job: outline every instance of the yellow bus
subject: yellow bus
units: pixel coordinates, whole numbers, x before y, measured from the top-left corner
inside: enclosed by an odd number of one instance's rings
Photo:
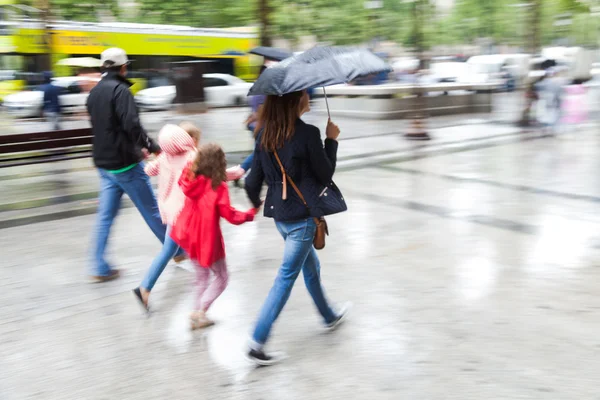
[[[134,92],[147,87],[158,86],[164,83],[171,62],[199,60],[210,60],[210,72],[232,74],[249,81],[255,79],[260,67],[260,59],[248,55],[248,51],[257,45],[258,35],[254,29],[208,29],[169,25],[157,25],[130,23],[91,23],[68,21],[55,21],[50,23],[45,31],[40,21],[30,20],[12,20],[0,20],[0,101],[5,95],[40,83],[43,65],[42,58],[50,51],[52,68],[57,76],[73,75],[79,72],[70,67],[55,65],[61,59],[73,57],[98,57],[102,51],[110,47],[119,47],[124,49],[132,60],[130,77],[136,83],[132,89]]]

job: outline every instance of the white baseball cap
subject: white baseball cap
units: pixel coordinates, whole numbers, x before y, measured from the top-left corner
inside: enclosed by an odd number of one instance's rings
[[[101,61],[103,67],[110,67],[121,66],[129,63],[129,61],[126,53],[123,49],[119,48],[109,48],[101,53]]]

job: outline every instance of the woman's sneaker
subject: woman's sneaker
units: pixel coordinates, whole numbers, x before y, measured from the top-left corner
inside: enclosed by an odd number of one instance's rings
[[[338,326],[344,322],[351,308],[352,304],[350,302],[346,302],[338,312],[338,315],[335,320],[328,324],[326,324],[326,330],[331,331],[335,330]]]
[[[281,361],[286,358],[284,353],[278,352],[274,352],[270,354],[266,354],[263,350],[251,350],[247,353],[246,357],[248,361],[255,364],[259,366],[270,366],[275,364]]]

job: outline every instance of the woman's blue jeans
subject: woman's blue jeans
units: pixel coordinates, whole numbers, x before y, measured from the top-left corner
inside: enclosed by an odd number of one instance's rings
[[[313,241],[316,225],[312,217],[305,220],[290,222],[276,222],[277,228],[285,241],[284,258],[274,283],[262,308],[253,334],[250,346],[256,350],[261,349],[268,339],[273,324],[277,319],[290,295],[296,279],[301,270],[304,276],[305,284],[319,312],[322,316],[326,324],[335,321],[336,315],[327,302],[320,280],[320,264],[316,251],[313,246]]]
[[[179,247],[170,236],[171,227],[167,226],[164,242],[160,253],[156,256],[151,265],[141,285],[141,287],[150,292],[160,276],[171,259],[177,254]]]

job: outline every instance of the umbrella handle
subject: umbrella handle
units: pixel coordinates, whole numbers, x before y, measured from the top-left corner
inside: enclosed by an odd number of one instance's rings
[[[328,118],[331,119],[330,111],[328,103],[327,93],[326,92],[325,87],[323,87],[323,91],[326,104],[327,111],[328,115]]]

